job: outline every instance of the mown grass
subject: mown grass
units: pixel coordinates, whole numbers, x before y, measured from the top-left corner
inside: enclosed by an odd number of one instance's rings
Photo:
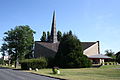
[[[6,65],[8,66],[4,65],[0,65],[0,67],[8,68],[13,69],[21,69],[21,66],[17,66],[16,68],[11,66]]]
[[[41,69],[37,72],[35,71],[31,71],[31,72],[39,74],[41,74],[49,76],[61,78],[65,79],[76,80],[120,80],[120,69],[117,68],[120,68],[120,65],[110,65],[108,66],[103,66],[99,68],[86,68],[72,69],[60,69],[61,73],[61,74],[58,75],[57,73],[57,75],[53,74],[52,73],[52,69]]]
[[[38,71],[37,72],[33,70],[32,71],[28,71],[28,72],[32,72],[35,73],[49,76],[53,77],[64,78],[62,79],[77,80],[120,80],[120,65],[105,65],[103,66],[99,67],[101,68],[83,68],[69,69],[60,69],[61,74],[54,74],[52,73],[52,69],[41,69]],[[6,66],[2,66],[4,65],[0,66],[1,67],[6,67]],[[13,68],[8,66],[7,66],[8,68]]]
[[[115,69],[116,68],[120,68],[120,65],[106,65],[99,67],[102,69],[107,69],[111,68]]]

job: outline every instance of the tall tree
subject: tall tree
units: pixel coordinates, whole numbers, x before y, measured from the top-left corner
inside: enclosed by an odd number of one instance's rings
[[[60,42],[57,54],[55,56],[55,61],[54,59],[56,66],[58,66],[64,68],[79,67],[89,67],[91,64],[90,60],[86,57],[88,56],[83,55],[83,51],[82,48],[81,43],[77,37],[73,35],[69,32],[69,33],[63,35],[63,36]]]
[[[44,42],[48,41],[46,39],[46,32],[43,31],[43,32],[42,36],[40,40],[43,42]]]
[[[4,60],[5,52],[7,52],[7,44],[3,43],[0,49],[0,52],[2,52],[1,55],[2,53],[3,63],[4,65]]]
[[[113,58],[114,59],[115,59],[115,55],[113,51],[111,49],[109,50],[105,50],[105,55]]]
[[[47,42],[51,41],[50,40],[50,33],[51,32],[47,31]]]
[[[60,41],[62,37],[62,32],[60,31],[57,32],[57,37],[58,41]]]
[[[116,53],[116,60],[120,65],[120,51]]]
[[[34,35],[35,31],[33,31],[30,27],[26,25],[27,26],[16,26],[15,28],[8,31],[3,34],[7,35],[4,37],[4,41],[7,42],[8,46],[8,50],[9,54],[11,54],[15,61],[15,68],[16,66],[16,62],[17,64],[18,60],[21,60],[25,58],[25,55],[31,53],[31,52],[33,48],[34,40],[33,33]]]
[[[68,33],[69,35],[73,35],[71,29]]]

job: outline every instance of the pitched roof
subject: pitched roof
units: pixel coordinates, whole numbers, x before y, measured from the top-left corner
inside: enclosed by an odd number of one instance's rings
[[[88,48],[97,42],[81,42],[81,43],[83,50],[84,50]]]
[[[55,43],[45,42],[36,41],[36,43],[42,45],[42,46],[54,51],[57,52],[60,42]],[[81,43],[83,50],[84,50],[95,44],[97,42],[81,42]]]
[[[56,52],[57,52],[59,46],[59,42],[55,43],[45,42],[36,41],[36,42],[44,47],[45,47]]]

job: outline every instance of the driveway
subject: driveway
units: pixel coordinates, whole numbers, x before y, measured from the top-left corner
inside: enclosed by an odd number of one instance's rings
[[[47,77],[34,74],[27,72],[23,72],[19,70],[15,70],[3,68],[0,68],[0,80],[58,80],[60,79],[56,79]]]

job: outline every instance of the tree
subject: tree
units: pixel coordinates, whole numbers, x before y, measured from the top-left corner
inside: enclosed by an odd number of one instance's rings
[[[116,53],[116,60],[120,65],[120,51]]]
[[[70,29],[69,34],[70,35],[72,35],[72,31]]]
[[[109,50],[105,50],[105,55],[113,58],[114,59],[115,59],[115,55],[113,51],[111,49]]]
[[[58,41],[60,41],[62,37],[62,32],[60,31],[57,32],[57,37]]]
[[[33,31],[30,27],[26,25],[27,26],[16,26],[15,28],[8,31],[3,34],[7,35],[4,37],[4,41],[7,43],[8,47],[8,52],[10,56],[11,54],[11,58],[15,61],[15,68],[17,64],[17,62],[20,60],[22,60],[26,57],[24,56],[31,53],[33,49],[34,40],[33,33],[34,35],[35,31]]]
[[[55,61],[55,65],[63,68],[67,68],[78,67],[89,67],[91,64],[90,60],[86,57],[88,56],[83,55],[83,51],[82,48],[81,43],[77,37],[71,34],[71,32],[68,33],[63,35],[63,36],[60,42],[59,46],[58,51],[55,56],[55,60],[53,61]]]
[[[46,32],[43,31],[43,32],[42,36],[40,40],[43,42],[46,42]]]
[[[51,32],[47,31],[47,42],[51,41],[50,40],[50,33]]]
[[[4,65],[4,59],[5,53],[7,50],[7,44],[3,43],[1,47],[0,52],[2,52],[1,55],[2,53],[3,63]]]
[[[0,50],[2,53],[1,53],[4,59],[5,53],[6,50],[7,52],[7,44],[3,43]]]

